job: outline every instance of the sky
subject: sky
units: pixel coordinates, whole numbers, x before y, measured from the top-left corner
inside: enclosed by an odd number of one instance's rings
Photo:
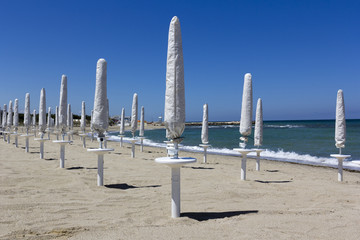
[[[185,75],[186,121],[201,121],[203,104],[209,103],[209,121],[235,121],[240,119],[243,80],[246,73],[252,73],[254,114],[257,100],[261,97],[263,104],[264,120],[334,119],[337,90],[343,88],[347,119],[360,119],[360,1],[283,0],[263,1],[258,0],[246,1],[201,1],[197,0],[187,1],[138,1],[134,0],[110,1],[32,1],[0,0],[0,105],[8,104],[10,100],[19,99],[20,109],[24,109],[25,93],[31,93],[31,109],[38,109],[41,88],[45,88],[47,97],[47,107],[55,108],[59,103],[60,82],[62,74],[68,75],[68,100],[75,115],[81,113],[81,101],[85,101],[87,114],[92,110],[95,90],[96,63],[99,58],[105,58],[107,62],[107,88],[111,115],[120,115],[123,106],[128,117],[130,113],[133,93],[138,93],[139,107],[145,107],[145,121],[155,121],[163,114],[164,108],[167,43],[169,25],[172,17],[177,15],[180,20],[182,35]]]

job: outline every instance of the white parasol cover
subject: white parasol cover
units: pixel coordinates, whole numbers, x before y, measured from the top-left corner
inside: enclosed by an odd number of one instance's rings
[[[208,138],[208,104],[204,104],[203,107],[203,119],[202,124],[201,139],[203,144],[207,144],[209,143]]]
[[[7,106],[5,103],[4,106],[2,118],[2,126],[3,130],[6,128],[7,124]]]
[[[71,128],[72,130],[71,121],[71,116],[72,112],[71,111],[71,104],[68,104],[67,109],[67,125],[70,131]]]
[[[346,126],[345,113],[345,109],[343,92],[340,88],[337,93],[336,113],[335,133],[335,144],[337,148],[343,148],[345,147],[346,135]]]
[[[67,77],[66,75],[62,75],[61,85],[60,90],[59,112],[58,113],[58,123],[60,128],[62,132],[64,132],[66,131],[67,123]]]
[[[140,125],[139,136],[142,137],[144,136],[144,108],[142,105],[141,110]]]
[[[48,110],[47,125],[48,128],[52,127],[51,124],[51,107],[49,107]]]
[[[244,79],[244,84],[242,100],[241,116],[240,125],[240,134],[245,137],[247,137],[251,135],[252,127],[252,104],[253,99],[252,92],[252,77],[250,73],[246,73]]]
[[[14,112],[13,121],[13,125],[16,127],[18,127],[19,123],[18,106],[18,99],[15,99],[14,106]]]
[[[98,137],[104,137],[104,133],[108,127],[108,122],[107,95],[107,62],[103,59],[99,59],[97,63],[96,78],[96,85],[94,102],[94,106],[93,111],[94,109],[93,117],[92,121],[94,130],[98,133]]]
[[[137,129],[138,117],[138,96],[136,92],[133,96],[132,108],[131,121],[131,131],[134,137],[134,135]]]
[[[176,16],[172,18],[169,29],[168,42],[167,62],[166,75],[166,89],[165,98],[164,121],[166,129],[166,137],[169,139],[173,139],[180,138],[185,128],[185,101],[184,78],[184,70],[183,59],[182,42],[181,31],[179,19]]]
[[[257,102],[256,115],[255,123],[254,138],[254,145],[257,146],[261,146],[263,143],[263,116],[262,101],[260,97]]]
[[[85,131],[86,125],[86,121],[85,106],[85,101],[82,101],[82,109],[81,116],[80,127],[83,132]]]
[[[40,95],[39,112],[39,131],[44,133],[46,129],[46,95],[44,87],[43,89],[42,87]]]
[[[7,121],[7,127],[11,127],[13,123],[13,109],[12,102],[10,99],[9,104],[8,112]]]
[[[59,110],[58,106],[56,106],[55,111],[55,128],[58,129],[59,127],[59,117],[58,112],[59,114]]]
[[[25,98],[25,104],[24,121],[24,125],[27,129],[29,127],[30,123],[30,94],[28,93],[26,93]]]
[[[36,111],[34,108],[33,113],[32,124],[35,128],[36,124]]]
[[[122,108],[121,118],[120,127],[120,135],[124,135],[125,131],[125,110],[126,109]]]

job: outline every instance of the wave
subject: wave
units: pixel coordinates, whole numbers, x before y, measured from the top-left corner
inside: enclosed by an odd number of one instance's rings
[[[265,124],[264,127],[269,128],[303,128],[307,126],[304,125],[288,125],[290,124],[284,125],[269,125]]]
[[[307,154],[299,154],[295,152],[286,152],[281,149],[274,151],[267,149],[261,153],[261,159],[272,160],[277,161],[297,163],[309,165],[322,166],[337,168],[337,159],[328,157],[318,157]],[[240,154],[233,150],[225,148],[211,148],[211,147],[207,149],[208,154],[222,155],[233,156],[240,156]],[[190,152],[203,152],[203,148],[198,146],[187,146],[180,144],[179,146],[180,150]],[[346,161],[346,159],[343,163],[343,168],[346,169],[360,171],[360,165],[352,162],[353,161]],[[163,143],[157,143],[152,141],[148,139],[144,139],[143,143],[145,147],[146,146],[165,148],[167,144]],[[109,136],[108,140],[120,142],[120,138],[116,136]],[[131,143],[132,138],[124,137],[123,141],[127,143]],[[256,157],[256,153],[254,152],[247,155],[250,157]]]

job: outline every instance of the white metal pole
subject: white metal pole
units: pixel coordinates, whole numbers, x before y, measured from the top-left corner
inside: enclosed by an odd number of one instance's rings
[[[18,147],[18,135],[16,133],[15,138],[15,146]]]
[[[342,158],[338,158],[338,181],[343,181],[343,160]]]
[[[64,144],[60,144],[60,168],[64,168],[65,166],[65,146]]]
[[[103,159],[104,155],[102,154],[98,154],[98,163],[97,180],[97,185],[99,186],[103,186]]]
[[[257,152],[256,167],[256,171],[260,171],[260,153],[258,150]]]
[[[28,153],[29,151],[29,137],[25,137],[25,152]]]
[[[247,154],[242,154],[241,169],[241,180],[246,180],[246,168]]]
[[[143,138],[141,138],[140,141],[141,141],[140,152],[143,152]]]
[[[206,165],[207,161],[207,147],[204,147],[204,157],[203,161]]]
[[[86,148],[86,137],[85,136],[81,137],[84,139],[82,139],[83,141],[83,148]]]
[[[180,168],[178,167],[174,168],[171,168],[172,176],[172,218],[176,218],[180,217]]]
[[[40,140],[40,159],[43,159],[44,157],[44,142]]]
[[[137,140],[133,139],[131,140],[132,144],[131,158],[135,158],[135,141]]]

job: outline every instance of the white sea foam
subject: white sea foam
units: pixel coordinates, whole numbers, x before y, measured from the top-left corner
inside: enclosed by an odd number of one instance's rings
[[[264,127],[269,128],[302,128],[306,126],[303,125],[288,125],[290,124],[284,125],[277,125],[265,124]]]
[[[320,166],[325,166],[337,168],[337,159],[328,157],[318,157],[307,154],[299,154],[295,152],[286,152],[280,149],[277,151],[266,150],[261,153],[261,159],[273,160],[276,161],[289,162]],[[207,149],[208,154],[224,155],[233,156],[240,156],[240,154],[233,150],[225,148],[211,148],[211,147]],[[203,148],[199,146],[185,146],[180,144],[179,146],[180,150],[184,151],[193,152],[202,152]],[[344,161],[343,165],[344,169],[348,169],[353,170],[360,171],[360,164],[353,163],[350,161]],[[144,139],[143,145],[147,146],[165,148],[167,144],[163,143],[157,143],[152,141],[148,139]],[[120,141],[120,138],[116,136],[109,136],[108,139],[112,141]],[[130,143],[131,138],[124,137],[123,142]],[[253,152],[247,155],[250,157],[255,157],[257,153]]]

